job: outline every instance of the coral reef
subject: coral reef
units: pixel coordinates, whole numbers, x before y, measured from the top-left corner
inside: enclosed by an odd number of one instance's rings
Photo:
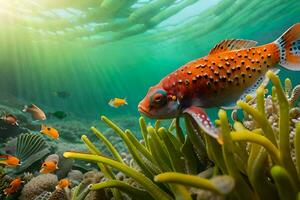
[[[3,169],[3,168],[0,167],[0,199],[4,198],[5,194],[4,196],[3,190],[9,186],[11,179],[11,178],[6,175]]]
[[[31,179],[24,187],[19,198],[21,200],[33,200],[39,195],[46,191],[51,192],[55,190],[55,186],[57,185],[58,181],[57,176],[53,174],[41,174]]]
[[[219,118],[216,122],[220,129],[223,140],[222,145],[212,138],[205,134],[189,116],[185,116],[185,129],[181,128],[181,124],[177,118],[168,129],[161,128],[158,120],[154,126],[147,126],[144,118],[140,119],[141,134],[144,138],[142,143],[128,129],[124,131],[106,117],[101,118],[122,139],[132,157],[132,161],[128,165],[117,150],[101,132],[92,126],[91,131],[104,143],[112,156],[110,159],[90,141],[84,134],[81,138],[91,153],[65,152],[64,157],[80,159],[97,163],[105,178],[100,183],[91,183],[87,190],[93,191],[110,187],[115,200],[121,198],[125,194],[136,199],[190,199],[194,198],[199,199],[248,199],[296,199],[300,187],[300,155],[299,142],[300,128],[298,107],[294,107],[298,96],[298,86],[291,92],[291,83],[287,80],[283,91],[279,78],[272,72],[268,72],[267,76],[273,82],[272,95],[265,97],[265,89],[261,86],[256,92],[256,98],[247,98],[246,102],[240,101],[236,103],[243,111],[244,117],[243,122],[238,121],[239,117],[235,110],[232,116],[235,122],[231,125],[224,110],[219,111]],[[80,194],[88,195],[89,191],[86,190]],[[118,173],[112,170],[111,167],[117,169]]]

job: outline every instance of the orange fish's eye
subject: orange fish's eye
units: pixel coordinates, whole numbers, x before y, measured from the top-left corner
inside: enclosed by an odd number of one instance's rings
[[[156,102],[160,102],[162,100],[163,96],[162,94],[156,94],[154,95],[154,99]]]
[[[49,131],[51,131],[51,128],[49,127],[46,129]]]
[[[43,163],[42,166],[45,167],[47,166],[46,163]]]
[[[161,90],[158,90],[153,94],[152,95],[150,98],[150,103],[151,101],[152,106],[157,107],[164,106],[167,102],[168,99],[166,91],[159,89]]]

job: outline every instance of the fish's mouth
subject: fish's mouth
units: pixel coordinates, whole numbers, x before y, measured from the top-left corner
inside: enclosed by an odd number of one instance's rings
[[[148,112],[146,108],[139,104],[138,107],[138,111],[142,114],[150,118],[152,118],[152,115]]]

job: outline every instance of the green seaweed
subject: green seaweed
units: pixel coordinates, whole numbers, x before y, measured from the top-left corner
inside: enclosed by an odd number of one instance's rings
[[[134,168],[129,166],[118,158],[118,152],[107,140],[103,134],[99,137],[106,145],[113,155],[112,159],[102,155],[88,138],[84,135],[84,140],[92,154],[85,154],[70,152],[64,152],[66,157],[81,159],[98,163],[100,170],[115,168],[133,179],[140,187],[116,180],[112,177],[105,182],[94,184],[89,188],[117,188],[121,191],[137,198],[144,192],[147,199],[192,199],[190,188],[196,188],[209,191],[216,196],[222,196],[231,199],[295,199],[299,197],[300,165],[300,150],[299,145],[300,123],[296,124],[294,141],[295,153],[295,164],[292,159],[289,137],[291,133],[289,112],[291,105],[288,99],[292,95],[291,82],[286,80],[284,90],[277,76],[269,71],[267,75],[273,84],[271,101],[279,107],[279,131],[274,131],[268,120],[266,112],[265,89],[263,85],[258,88],[256,98],[246,102],[241,101],[237,102],[238,106],[243,109],[244,115],[250,115],[255,123],[255,129],[248,129],[240,122],[235,121],[231,126],[224,110],[219,110],[219,119],[215,122],[220,129],[224,144],[219,144],[215,139],[204,133],[191,117],[185,116],[185,125],[183,129],[179,122],[179,118],[174,119],[169,128],[160,127],[161,123],[157,121],[154,127],[146,125],[146,120],[142,116],[139,121],[144,143],[138,140],[130,130],[123,130],[105,116],[101,119],[120,136],[128,149],[138,167]],[[202,178],[199,173],[207,169],[213,169],[211,173]]]

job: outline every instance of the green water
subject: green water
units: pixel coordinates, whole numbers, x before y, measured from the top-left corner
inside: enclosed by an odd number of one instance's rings
[[[57,1],[25,1],[21,3],[17,1],[1,0],[0,5],[0,83],[1,95],[0,101],[12,96],[24,102],[34,103],[48,111],[62,110],[80,118],[89,119],[96,119],[103,114],[114,117],[127,116],[138,116],[137,105],[146,93],[149,87],[155,84],[166,75],[189,61],[206,55],[213,46],[223,39],[230,38],[238,38],[255,40],[262,44],[273,41],[278,37],[289,27],[300,20],[300,0],[294,0],[220,0],[206,1],[202,0],[186,1],[165,1],[161,0],[141,1],[106,1],[105,9],[95,5],[90,0],[83,3],[78,0],[61,3]],[[127,98],[128,105],[117,109],[109,106],[108,101],[115,97]],[[290,77],[294,84],[300,83],[299,74],[281,70],[281,78]],[[61,99],[52,94],[56,91],[68,91],[71,95],[68,99]],[[94,27],[98,27],[98,31],[93,31]]]

